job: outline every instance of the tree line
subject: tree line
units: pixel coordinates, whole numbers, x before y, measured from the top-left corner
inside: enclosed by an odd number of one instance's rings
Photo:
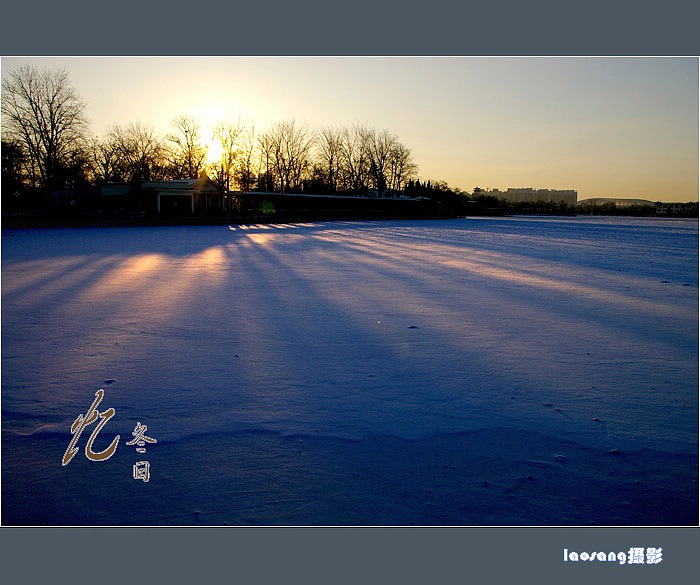
[[[8,74],[2,83],[2,182],[5,204],[32,196],[38,198],[59,191],[79,191],[111,183],[133,183],[152,180],[210,178],[222,194],[231,190],[295,193],[304,192],[361,196],[375,190],[378,194],[401,194],[416,177],[418,168],[409,149],[389,130],[379,130],[357,123],[350,126],[328,126],[315,131],[293,120],[280,120],[260,132],[252,122],[231,119],[221,121],[211,129],[217,154],[212,157],[205,139],[205,131],[194,117],[184,114],[174,119],[165,133],[159,133],[151,126],[140,122],[116,123],[101,137],[90,137],[85,111],[86,105],[71,84],[67,71],[20,66]]]
[[[253,122],[236,119],[222,120],[211,129],[217,156],[209,152],[204,129],[194,117],[184,114],[174,118],[164,134],[141,122],[114,123],[102,137],[91,137],[85,111],[86,105],[72,85],[66,71],[20,66],[7,74],[2,83],[2,174],[3,212],[45,211],[55,204],[54,193],[88,194],[92,207],[98,199],[99,187],[106,184],[207,177],[215,184],[221,196],[229,191],[249,191],[351,195],[403,195],[431,199],[446,215],[491,214],[565,214],[588,213],[648,215],[654,208],[620,208],[613,205],[585,208],[545,202],[515,204],[494,198],[477,186],[471,194],[450,187],[443,181],[421,181],[417,176],[418,168],[409,149],[389,130],[378,130],[359,123],[348,126],[333,125],[314,130],[293,120],[280,120],[260,132]]]

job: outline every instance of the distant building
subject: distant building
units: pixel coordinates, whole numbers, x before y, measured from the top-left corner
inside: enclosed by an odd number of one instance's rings
[[[613,204],[617,207],[626,208],[637,206],[647,206],[654,207],[655,203],[649,200],[639,199],[613,198],[589,198],[578,202],[578,206],[590,206],[588,205],[596,206],[600,205]]]
[[[564,203],[568,205],[576,205],[578,194],[576,190],[535,189],[531,188],[509,188],[505,191],[493,190],[484,193],[485,195],[490,196],[513,203],[527,202],[532,203],[543,202]]]
[[[207,178],[183,180],[144,181],[136,184],[107,184],[101,188],[101,194],[106,208],[114,210],[120,209],[143,212],[165,216],[186,216],[200,214],[206,214],[220,210],[221,205],[218,190],[213,182]]]
[[[632,213],[638,215],[655,215],[661,217],[698,217],[698,202],[679,203],[657,202],[641,199],[609,198],[590,198],[578,202],[578,207],[582,212],[595,213],[601,211],[599,210],[623,213]]]
[[[199,179],[156,181],[148,181],[141,184],[141,190],[152,193],[156,207],[155,211],[159,214],[170,214],[177,215],[183,212],[186,214],[207,213],[218,209],[218,190],[212,181],[207,178],[197,178]]]
[[[656,202],[656,216],[677,217],[698,217],[698,202],[678,203],[668,203]]]

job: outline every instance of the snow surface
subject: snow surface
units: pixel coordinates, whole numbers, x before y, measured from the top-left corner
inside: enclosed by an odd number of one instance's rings
[[[266,225],[2,230],[2,524],[17,525],[698,525],[698,220],[514,217],[431,221],[329,222]],[[85,427],[72,462],[61,465],[76,417],[86,413],[100,387],[106,392],[98,410],[116,409],[97,435],[93,449],[100,452],[119,433],[120,443],[110,460],[90,461],[83,450],[97,423]],[[157,442],[140,454],[128,442],[138,421]],[[146,459],[151,467],[148,483],[133,477],[133,465]]]

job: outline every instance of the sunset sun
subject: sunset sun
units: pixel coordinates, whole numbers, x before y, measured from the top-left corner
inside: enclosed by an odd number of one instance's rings
[[[206,160],[207,164],[213,164],[218,163],[223,153],[223,149],[220,141],[212,136],[210,140],[206,144]]]

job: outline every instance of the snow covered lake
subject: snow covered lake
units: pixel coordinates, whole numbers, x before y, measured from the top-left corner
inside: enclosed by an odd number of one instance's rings
[[[698,224],[697,220],[514,217],[443,220],[214,226],[2,230],[2,524],[16,525],[698,525]],[[101,388],[103,393],[92,422],[87,414]],[[147,426],[144,436],[158,442],[138,442],[137,423]],[[85,425],[65,466],[66,456],[82,421]]]

